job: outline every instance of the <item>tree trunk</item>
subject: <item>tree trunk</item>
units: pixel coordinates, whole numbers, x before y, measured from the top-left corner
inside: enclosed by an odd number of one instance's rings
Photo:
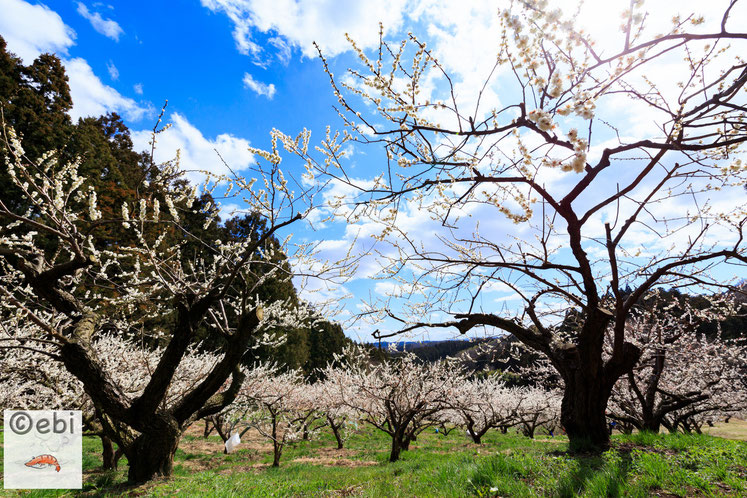
[[[653,432],[654,433],[659,433],[661,428],[661,424],[662,420],[661,417],[653,417],[649,418],[644,418],[643,423],[641,427],[641,431]]]
[[[399,460],[402,449],[401,435],[395,433],[392,437],[392,443],[390,455],[389,462],[395,462]]]
[[[589,318],[580,334],[579,344],[556,350],[552,360],[565,381],[565,389],[561,407],[561,423],[569,438],[571,451],[597,450],[606,449],[609,445],[609,434],[606,416],[606,409],[613,385],[621,377],[631,371],[640,358],[641,352],[639,348],[628,342],[623,343],[620,350],[613,353],[613,357],[605,363],[602,358],[602,349],[604,337],[604,329],[609,321],[607,317]]]
[[[181,431],[172,428],[165,430],[152,433],[142,433],[125,452],[129,462],[128,481],[132,483],[142,483],[160,476],[166,477],[171,475],[173,470],[173,461],[181,436]]]
[[[468,434],[475,444],[481,444],[481,439],[482,433],[475,431],[474,426],[474,421],[470,418],[467,423],[467,432]]]
[[[343,441],[342,437],[340,433],[340,426],[337,426],[331,418],[328,418],[328,421],[331,428],[334,436],[337,442],[337,449],[343,449]]]
[[[409,451],[409,450],[411,439],[410,437],[405,437],[402,442],[401,445],[402,452],[403,451]]]
[[[392,444],[389,461],[392,462],[396,462],[400,457],[402,451],[406,449],[406,444],[409,445],[409,442],[405,443],[406,437],[405,427],[399,425],[391,435],[392,439]]]
[[[208,438],[208,437],[213,430],[213,427],[211,427],[211,423],[208,417],[204,419],[205,424],[203,434],[203,438]]]
[[[337,449],[340,450],[344,448],[344,444],[338,432],[336,430],[335,435],[335,436],[337,443]]]
[[[571,448],[580,450],[587,449],[602,449],[607,447],[609,443],[609,436],[605,413],[610,393],[610,389],[606,387],[604,380],[594,375],[590,375],[588,371],[583,372],[579,369],[571,376],[565,376],[566,385],[561,407],[561,423],[569,438]]]
[[[273,460],[272,467],[279,467],[280,460],[282,452],[282,446],[276,442],[273,442]]]
[[[102,469],[109,470],[116,469],[115,453],[112,441],[108,436],[102,435],[100,437],[102,444],[102,458],[103,462]]]

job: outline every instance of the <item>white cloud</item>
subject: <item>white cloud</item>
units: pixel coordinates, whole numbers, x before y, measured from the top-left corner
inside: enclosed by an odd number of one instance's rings
[[[509,67],[496,68],[491,84],[481,92],[483,84],[493,69],[502,34],[499,24],[499,9],[511,7],[509,2],[498,4],[493,0],[465,0],[459,3],[448,0],[386,0],[378,2],[367,2],[360,0],[326,0],[322,2],[299,2],[295,0],[200,0],[207,9],[227,15],[234,27],[233,34],[239,51],[253,57],[256,64],[267,65],[275,59],[287,64],[291,47],[299,49],[304,56],[315,57],[314,40],[320,45],[326,56],[331,57],[352,49],[344,36],[348,32],[360,48],[369,49],[378,44],[378,22],[384,23],[385,37],[395,40],[406,38],[405,30],[410,30],[425,41],[452,77],[461,109],[474,109],[481,94],[478,118],[483,117],[492,108],[502,108],[501,102],[517,97],[509,92],[500,77]],[[549,5],[563,13],[563,20],[572,18],[597,40],[596,48],[599,53],[609,54],[623,46],[625,38],[620,29],[622,11],[629,7],[628,0],[617,0],[610,2],[586,2],[579,12],[577,0],[556,0]],[[651,34],[668,31],[672,17],[679,13],[683,19],[692,12],[705,14],[705,22],[699,29],[707,31],[717,29],[721,14],[728,4],[728,0],[715,0],[713,8],[703,12],[702,2],[695,0],[684,0],[675,3],[651,2],[644,4],[643,9],[650,13],[646,18],[646,31]],[[615,114],[618,124],[621,116],[646,136],[656,134],[658,117],[648,107],[644,110],[610,98],[604,102],[605,106],[619,106],[621,111]],[[652,70],[663,75],[663,83],[674,85],[677,81],[671,76],[673,67],[682,67],[680,54],[672,53],[671,61],[661,58]],[[731,9],[731,26],[745,16],[745,6],[740,4]],[[427,79],[421,82],[421,96],[424,100],[431,96],[435,82]],[[258,34],[269,35],[263,46]]]
[[[389,296],[400,297],[404,295],[409,291],[409,287],[396,282],[394,281],[388,280],[386,281],[379,281],[374,284],[374,292],[375,292],[383,296]]]
[[[275,47],[278,51],[276,55],[282,64],[287,65],[290,60],[291,56],[291,47],[283,38],[279,37],[272,37],[267,42]]]
[[[254,39],[254,32],[273,33],[285,40],[285,44],[278,43],[280,39],[270,41],[276,48],[280,47],[280,53],[274,55],[282,61],[288,55],[287,46],[297,47],[305,56],[312,57],[317,55],[312,42],[317,42],[328,55],[335,55],[350,49],[344,33],[349,33],[362,48],[369,48],[378,43],[378,23],[382,22],[387,30],[397,30],[402,25],[405,0],[383,0],[376,2],[341,0],[331,0],[323,2],[300,2],[293,0],[201,0],[204,6],[215,12],[221,12],[228,16],[234,26],[233,35],[240,53],[253,56],[256,63],[264,65],[271,59]]]
[[[98,116],[111,111],[123,114],[128,119],[137,121],[153,110],[150,106],[143,106],[132,99],[123,96],[115,89],[103,84],[93,71],[89,64],[81,57],[64,61],[65,68],[69,79],[71,93],[74,105],[70,113],[73,119],[89,116]]]
[[[75,44],[75,32],[63,22],[59,15],[44,5],[34,5],[18,0],[0,0],[0,32],[7,42],[8,50],[19,56],[25,64],[29,64],[42,53],[53,53],[64,56],[68,55],[68,49]],[[81,58],[62,59],[69,81],[70,90],[74,104],[70,114],[73,119],[88,116],[97,116],[109,112],[117,112],[132,120],[139,120],[152,110],[150,106],[141,104],[120,94],[117,90],[104,84],[94,73],[87,61]],[[112,79],[118,78],[118,71],[112,62],[107,68]]]
[[[220,203],[219,212],[220,219],[224,221],[228,220],[236,216],[240,216],[246,213],[245,207],[235,203]]]
[[[91,23],[94,29],[101,34],[118,42],[120,36],[125,32],[123,30],[117,22],[111,19],[105,19],[97,12],[90,12],[84,3],[79,2],[78,5],[77,12]]]
[[[107,69],[112,80],[116,81],[119,77],[119,72],[117,68],[114,64],[114,63],[110,61],[107,65]]]
[[[68,48],[75,44],[76,33],[63,22],[60,16],[43,4],[35,5],[19,0],[0,0],[0,31],[7,44],[9,51],[15,54],[23,60],[25,64],[29,64],[42,53],[50,53],[67,54]]]
[[[276,90],[274,84],[266,84],[259,82],[252,77],[249,73],[245,73],[243,79],[244,87],[250,89],[261,96],[265,96],[271,99],[275,96]]]
[[[133,89],[136,94],[141,95],[143,94],[143,85],[140,83],[133,85]]]
[[[517,293],[514,293],[507,296],[503,296],[495,299],[492,301],[495,303],[501,303],[509,301],[521,300],[522,299],[521,295]]]
[[[180,150],[180,162],[182,169],[188,171],[205,170],[216,174],[229,173],[218,154],[223,158],[233,171],[240,171],[245,169],[254,162],[254,156],[248,151],[249,141],[229,134],[221,134],[213,139],[205,137],[201,131],[192,124],[182,114],[174,113],[171,118],[172,126],[167,130],[159,134],[155,155],[155,162],[162,162],[173,159]],[[146,130],[131,132],[135,150],[150,150],[151,131]],[[192,173],[188,176],[192,181],[199,182],[203,178],[197,173]],[[229,211],[233,208],[227,205]]]

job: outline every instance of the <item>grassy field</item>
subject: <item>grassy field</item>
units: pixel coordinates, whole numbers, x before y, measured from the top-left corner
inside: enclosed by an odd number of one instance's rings
[[[460,496],[496,497],[551,496],[565,497],[644,496],[686,497],[707,496],[747,496],[747,442],[705,435],[638,434],[630,436],[614,435],[612,449],[600,455],[570,456],[567,441],[561,437],[541,437],[531,440],[520,435],[493,433],[484,438],[484,445],[471,444],[457,429],[447,437],[429,432],[420,436],[399,463],[387,464],[388,440],[383,435],[364,429],[352,435],[345,450],[336,450],[331,437],[324,431],[319,438],[286,449],[279,468],[271,468],[271,448],[261,440],[249,437],[236,453],[224,456],[220,440],[214,436],[206,440],[193,431],[186,435],[177,454],[173,478],[135,488],[125,486],[126,462],[121,462],[119,472],[101,472],[100,443],[94,438],[84,439],[84,489],[80,492],[62,491],[4,492],[3,496],[208,496],[223,497],[246,496]],[[734,437],[746,437],[747,423],[713,429]]]

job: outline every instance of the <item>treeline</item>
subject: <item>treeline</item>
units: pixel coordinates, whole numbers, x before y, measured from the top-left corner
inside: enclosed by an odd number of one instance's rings
[[[98,204],[103,219],[123,218],[122,207],[144,200],[150,206],[158,203],[167,209],[163,177],[168,172],[154,162],[150,154],[134,150],[129,130],[119,115],[112,113],[97,117],[84,117],[74,123],[69,114],[73,104],[68,79],[61,61],[55,55],[43,54],[28,65],[8,51],[5,40],[0,36],[0,108],[3,130],[13,128],[21,142],[27,158],[37,164],[50,163],[49,151],[55,152],[57,168],[74,159],[80,160],[80,172],[87,180],[80,190],[85,192],[90,185],[99,193]],[[318,317],[291,329],[269,331],[284,338],[282,345],[271,348],[257,344],[246,352],[244,363],[249,365],[257,361],[271,360],[288,369],[299,369],[314,378],[316,371],[326,366],[348,342],[340,325]],[[179,228],[165,234],[166,240],[180,240],[188,233],[187,247],[179,256],[192,264],[205,265],[210,262],[214,249],[203,244],[207,240],[260,240],[267,230],[266,223],[257,213],[248,213],[204,227],[216,208],[214,200],[209,193],[204,193],[187,209],[176,205],[181,215]],[[257,296],[264,301],[286,300],[293,306],[303,306],[291,281],[290,266],[277,238],[272,236],[264,243],[263,254],[268,254],[267,275],[258,274],[253,277],[262,280]],[[96,225],[98,250],[137,245],[131,231],[125,230],[118,224]],[[17,212],[34,210],[18,187],[9,179],[10,169],[3,167],[0,171],[0,200]],[[156,316],[133,326],[132,336],[138,327],[147,329],[153,337],[153,331],[166,330],[173,316]],[[205,329],[197,336],[206,350],[219,351],[226,345]],[[6,222],[0,226],[0,234],[18,233],[23,229]],[[44,251],[53,255],[59,246],[53,238],[44,240]],[[159,340],[152,340],[151,346],[163,345],[169,338],[165,335]],[[0,160],[4,164],[9,151],[0,146]]]
[[[416,358],[426,362],[431,362],[455,356],[460,352],[469,349],[486,342],[492,341],[492,338],[479,338],[481,339],[460,340],[424,341],[394,342],[383,342],[380,344],[371,344],[372,347],[388,351],[392,349],[395,351],[392,355],[397,356],[405,352],[410,352],[414,354]]]

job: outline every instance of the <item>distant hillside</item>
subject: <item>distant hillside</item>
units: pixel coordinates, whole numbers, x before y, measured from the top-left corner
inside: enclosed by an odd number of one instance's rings
[[[464,365],[467,369],[475,371],[486,370],[492,371],[497,370],[506,370],[513,366],[514,361],[510,360],[509,350],[511,346],[517,340],[512,336],[506,335],[499,337],[490,339],[482,342],[460,352],[456,356]]]
[[[475,346],[495,340],[492,338],[486,338],[484,339],[452,340],[436,341],[415,341],[381,342],[381,348],[387,350],[390,346],[399,352],[406,351],[414,354],[423,361],[430,362],[456,356],[462,351],[474,348]],[[369,345],[378,347],[378,343],[372,343]]]
[[[395,343],[388,343],[382,342],[380,350],[377,343],[367,343],[366,347],[372,349],[378,357],[378,361],[384,360],[387,356],[391,358],[401,355],[403,351],[411,352],[424,362],[433,362],[448,358],[457,359],[467,371],[479,376],[501,372],[505,374],[504,378],[509,385],[524,385],[533,384],[537,379],[526,377],[519,373],[523,369],[519,367],[529,365],[535,362],[538,354],[523,348],[521,354],[510,354],[513,345],[518,341],[511,334],[499,337],[462,340],[428,341],[403,341]],[[389,349],[390,344],[395,351]]]

